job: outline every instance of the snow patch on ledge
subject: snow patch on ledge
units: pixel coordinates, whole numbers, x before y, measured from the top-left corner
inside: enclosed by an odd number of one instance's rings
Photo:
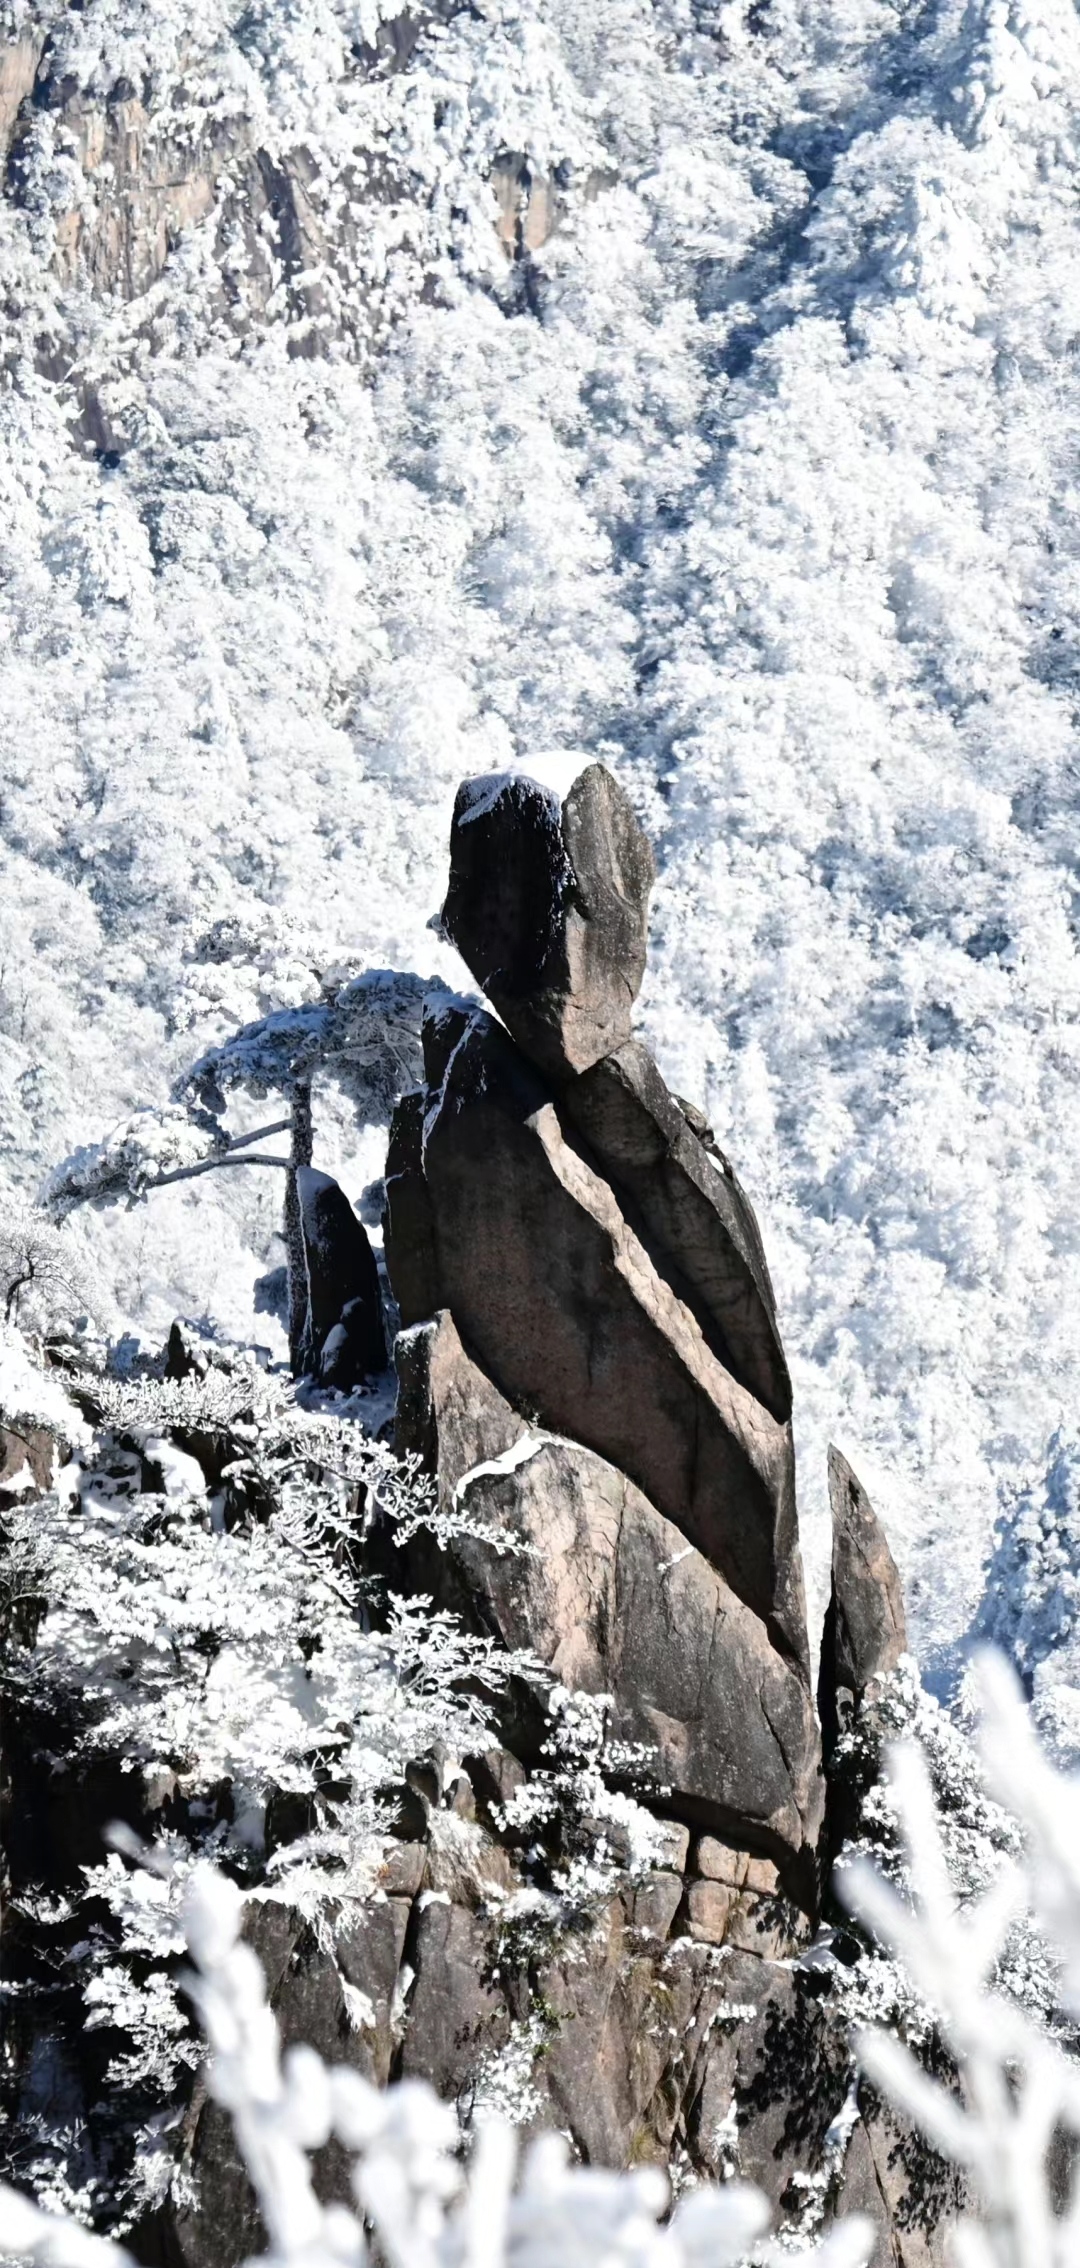
[[[55,1432],[70,1444],[87,1442],[91,1439],[90,1429],[59,1384],[34,1363],[25,1344],[16,1334],[0,1326],[0,1420],[10,1425],[18,1420]]]
[[[452,1506],[456,1510],[464,1500],[467,1490],[482,1477],[504,1477],[514,1472],[549,1445],[558,1443],[561,1437],[545,1431],[529,1429],[504,1451],[492,1459],[478,1463],[459,1478],[453,1489]]]

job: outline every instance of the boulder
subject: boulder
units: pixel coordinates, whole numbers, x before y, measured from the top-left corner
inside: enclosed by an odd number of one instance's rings
[[[901,1581],[883,1529],[867,1495],[846,1459],[832,1446],[827,1457],[833,1534],[831,1594],[824,1624],[818,1694],[818,1703],[826,1752],[830,1752],[843,1725],[862,1704],[873,1684],[895,1667],[907,1648],[906,1623]]]
[[[402,1097],[395,1106],[390,1127],[384,1183],[383,1235],[388,1275],[402,1326],[408,1328],[431,1317],[444,1304],[439,1286],[432,1203],[423,1172],[423,1129],[428,1100],[425,1090],[413,1090]]]
[[[567,1085],[560,1099],[613,1181],[621,1198],[638,1211],[640,1233],[657,1265],[693,1312],[711,1349],[736,1379],[783,1425],[791,1416],[791,1381],[778,1330],[772,1287],[755,1214],[730,1165],[714,1150],[709,1153],[686,1108],[670,1093],[644,1045],[632,1039]]]
[[[527,1650],[569,1688],[611,1694],[613,1737],[647,1745],[667,1804],[677,1817],[733,1842],[745,1884],[748,1845],[775,1861],[792,1896],[810,1904],[809,1849],[816,1835],[821,1803],[817,1734],[808,1688],[799,1668],[716,1570],[619,1470],[589,1449],[525,1422],[467,1351],[450,1314],[400,1340],[399,1447],[419,1451],[438,1471],[441,1506],[467,1517],[470,1532],[453,1536],[445,1549],[409,1544],[412,1583],[513,1649]]]
[[[450,879],[441,918],[443,928],[526,1055],[556,1081],[585,1069],[630,1039],[630,1014],[645,971],[648,902],[655,871],[652,850],[621,787],[604,767],[594,763],[583,770],[565,797],[522,775],[495,775],[465,782],[458,792],[452,825]]]
[[[61,1460],[57,1438],[49,1428],[29,1422],[11,1422],[0,1426],[0,1512],[16,1508],[44,1494],[52,1487],[55,1473]]]
[[[385,1368],[387,1356],[377,1264],[365,1231],[338,1182],[308,1165],[297,1168],[296,1182],[301,1218],[308,1300],[306,1360],[326,1384],[346,1391]]]
[[[423,1168],[431,1203],[438,1278],[443,1299],[471,1353],[515,1409],[595,1452],[617,1468],[718,1572],[732,1593],[766,1626],[771,1642],[809,1684],[802,1573],[797,1533],[791,1432],[720,1363],[695,1317],[625,1216],[614,1192],[549,1090],[491,1018],[462,1007],[441,1007],[424,1029],[432,1099],[425,1120]]]

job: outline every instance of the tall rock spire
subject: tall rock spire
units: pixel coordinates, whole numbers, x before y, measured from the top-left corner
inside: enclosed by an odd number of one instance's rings
[[[474,1531],[423,1568],[424,1585],[512,1645],[530,1647],[565,1683],[612,1693],[617,1733],[648,1744],[677,1817],[776,1862],[792,1895],[811,1906],[822,1794],[796,1515],[790,1384],[757,1222],[737,1179],[668,1088],[629,1022],[644,969],[652,852],[618,783],[595,763],[562,796],[523,777],[465,782],[456,799],[444,924],[504,1022],[470,1002],[434,1003],[424,1027],[425,1086],[395,1113],[387,1178],[387,1256],[405,1327],[398,1440],[433,1463],[446,1504],[468,1498]],[[517,1533],[532,1552],[508,1561],[482,1541],[483,1524]]]

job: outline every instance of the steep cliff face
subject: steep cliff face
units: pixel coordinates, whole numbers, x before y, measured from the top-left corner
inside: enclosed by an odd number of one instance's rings
[[[386,1251],[398,1318],[396,1447],[428,1468],[438,1488],[434,1520],[399,1533],[376,1512],[365,1545],[368,1570],[455,1618],[519,1665],[495,1707],[500,1743],[457,1758],[441,1747],[412,1761],[373,1902],[333,1909],[321,1944],[299,1915],[251,1911],[282,2028],[376,2077],[423,2075],[457,2105],[464,2124],[494,2103],[528,2125],[558,2125],[587,2162],[619,2166],[651,2160],[714,2179],[739,2171],[763,2185],[791,2237],[856,2204],[877,2223],[881,2267],[918,2268],[937,2258],[955,2187],[912,2135],[852,2092],[845,1965],[816,1925],[840,1826],[858,1824],[849,1764],[825,1794],[799,1562],[789,1377],[754,1210],[698,1111],[672,1097],[630,1026],[645,959],[651,854],[615,781],[592,765],[560,791],[520,776],[469,781],[458,795],[443,923],[505,1021],[471,1001],[434,997],[424,1024],[425,1085],[397,1105],[386,1178]],[[834,1457],[834,1595],[818,1686],[834,1743],[842,1687],[845,1731],[860,1735],[864,1796],[871,1753],[862,1715],[902,1648],[902,1602],[887,1546],[855,1477]],[[221,2119],[196,2099],[181,2150],[199,2205],[166,2212],[167,2240],[191,2268],[250,2243],[249,2213]],[[367,2008],[358,2037],[349,2035],[349,1993]]]
[[[384,17],[377,6],[338,18],[328,12],[293,55],[287,20],[267,11],[221,11],[140,26],[99,7],[87,16],[42,2],[0,31],[0,148],[7,196],[37,224],[39,250],[59,285],[106,301],[147,302],[168,261],[197,230],[206,322],[238,342],[273,321],[292,356],[367,356],[388,312],[386,257],[403,233],[422,260],[412,288],[422,284],[424,189],[405,175],[392,147],[399,104],[387,89],[409,66],[418,42],[460,13],[459,0],[446,0]],[[559,188],[521,154],[495,149],[479,167],[477,188],[487,187],[492,250],[508,267],[547,241],[561,211]]]

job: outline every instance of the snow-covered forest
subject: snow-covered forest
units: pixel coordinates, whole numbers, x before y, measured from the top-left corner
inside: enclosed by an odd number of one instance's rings
[[[629,788],[661,856],[643,1026],[670,1081],[705,1107],[762,1213],[793,1370],[810,1564],[821,1532],[825,1436],[856,1455],[890,1520],[926,1665],[947,1681],[972,1621],[1022,1620],[1032,1662],[1048,1642],[1032,1599],[1056,1584],[1051,1636],[1066,1683],[1078,1534],[1077,1081],[1077,166],[1080,36],[1071,0],[593,0],[488,0],[425,17],[380,50],[390,0],[90,0],[80,9],[6,0],[10,44],[52,25],[54,85],[16,149],[3,211],[0,1089],[5,1175],[29,1197],[54,1165],[168,1091],[190,1062],[245,1021],[374,966],[460,977],[460,963],[426,927],[439,902],[449,801],[459,777],[572,749],[601,755]],[[177,1310],[249,1339],[255,1279],[279,1262],[280,1175],[252,1167],[71,1220],[72,1267],[100,1326],[157,1343]],[[71,141],[70,109],[138,95],[173,143],[217,153],[159,271],[94,290],[110,193]],[[262,226],[262,273],[237,222],[237,121],[274,164],[301,166],[322,252],[299,277]],[[356,1194],[380,1171],[381,1141],[327,1085],[316,1101],[316,1158]],[[1016,1605],[982,1604],[995,1520]]]

